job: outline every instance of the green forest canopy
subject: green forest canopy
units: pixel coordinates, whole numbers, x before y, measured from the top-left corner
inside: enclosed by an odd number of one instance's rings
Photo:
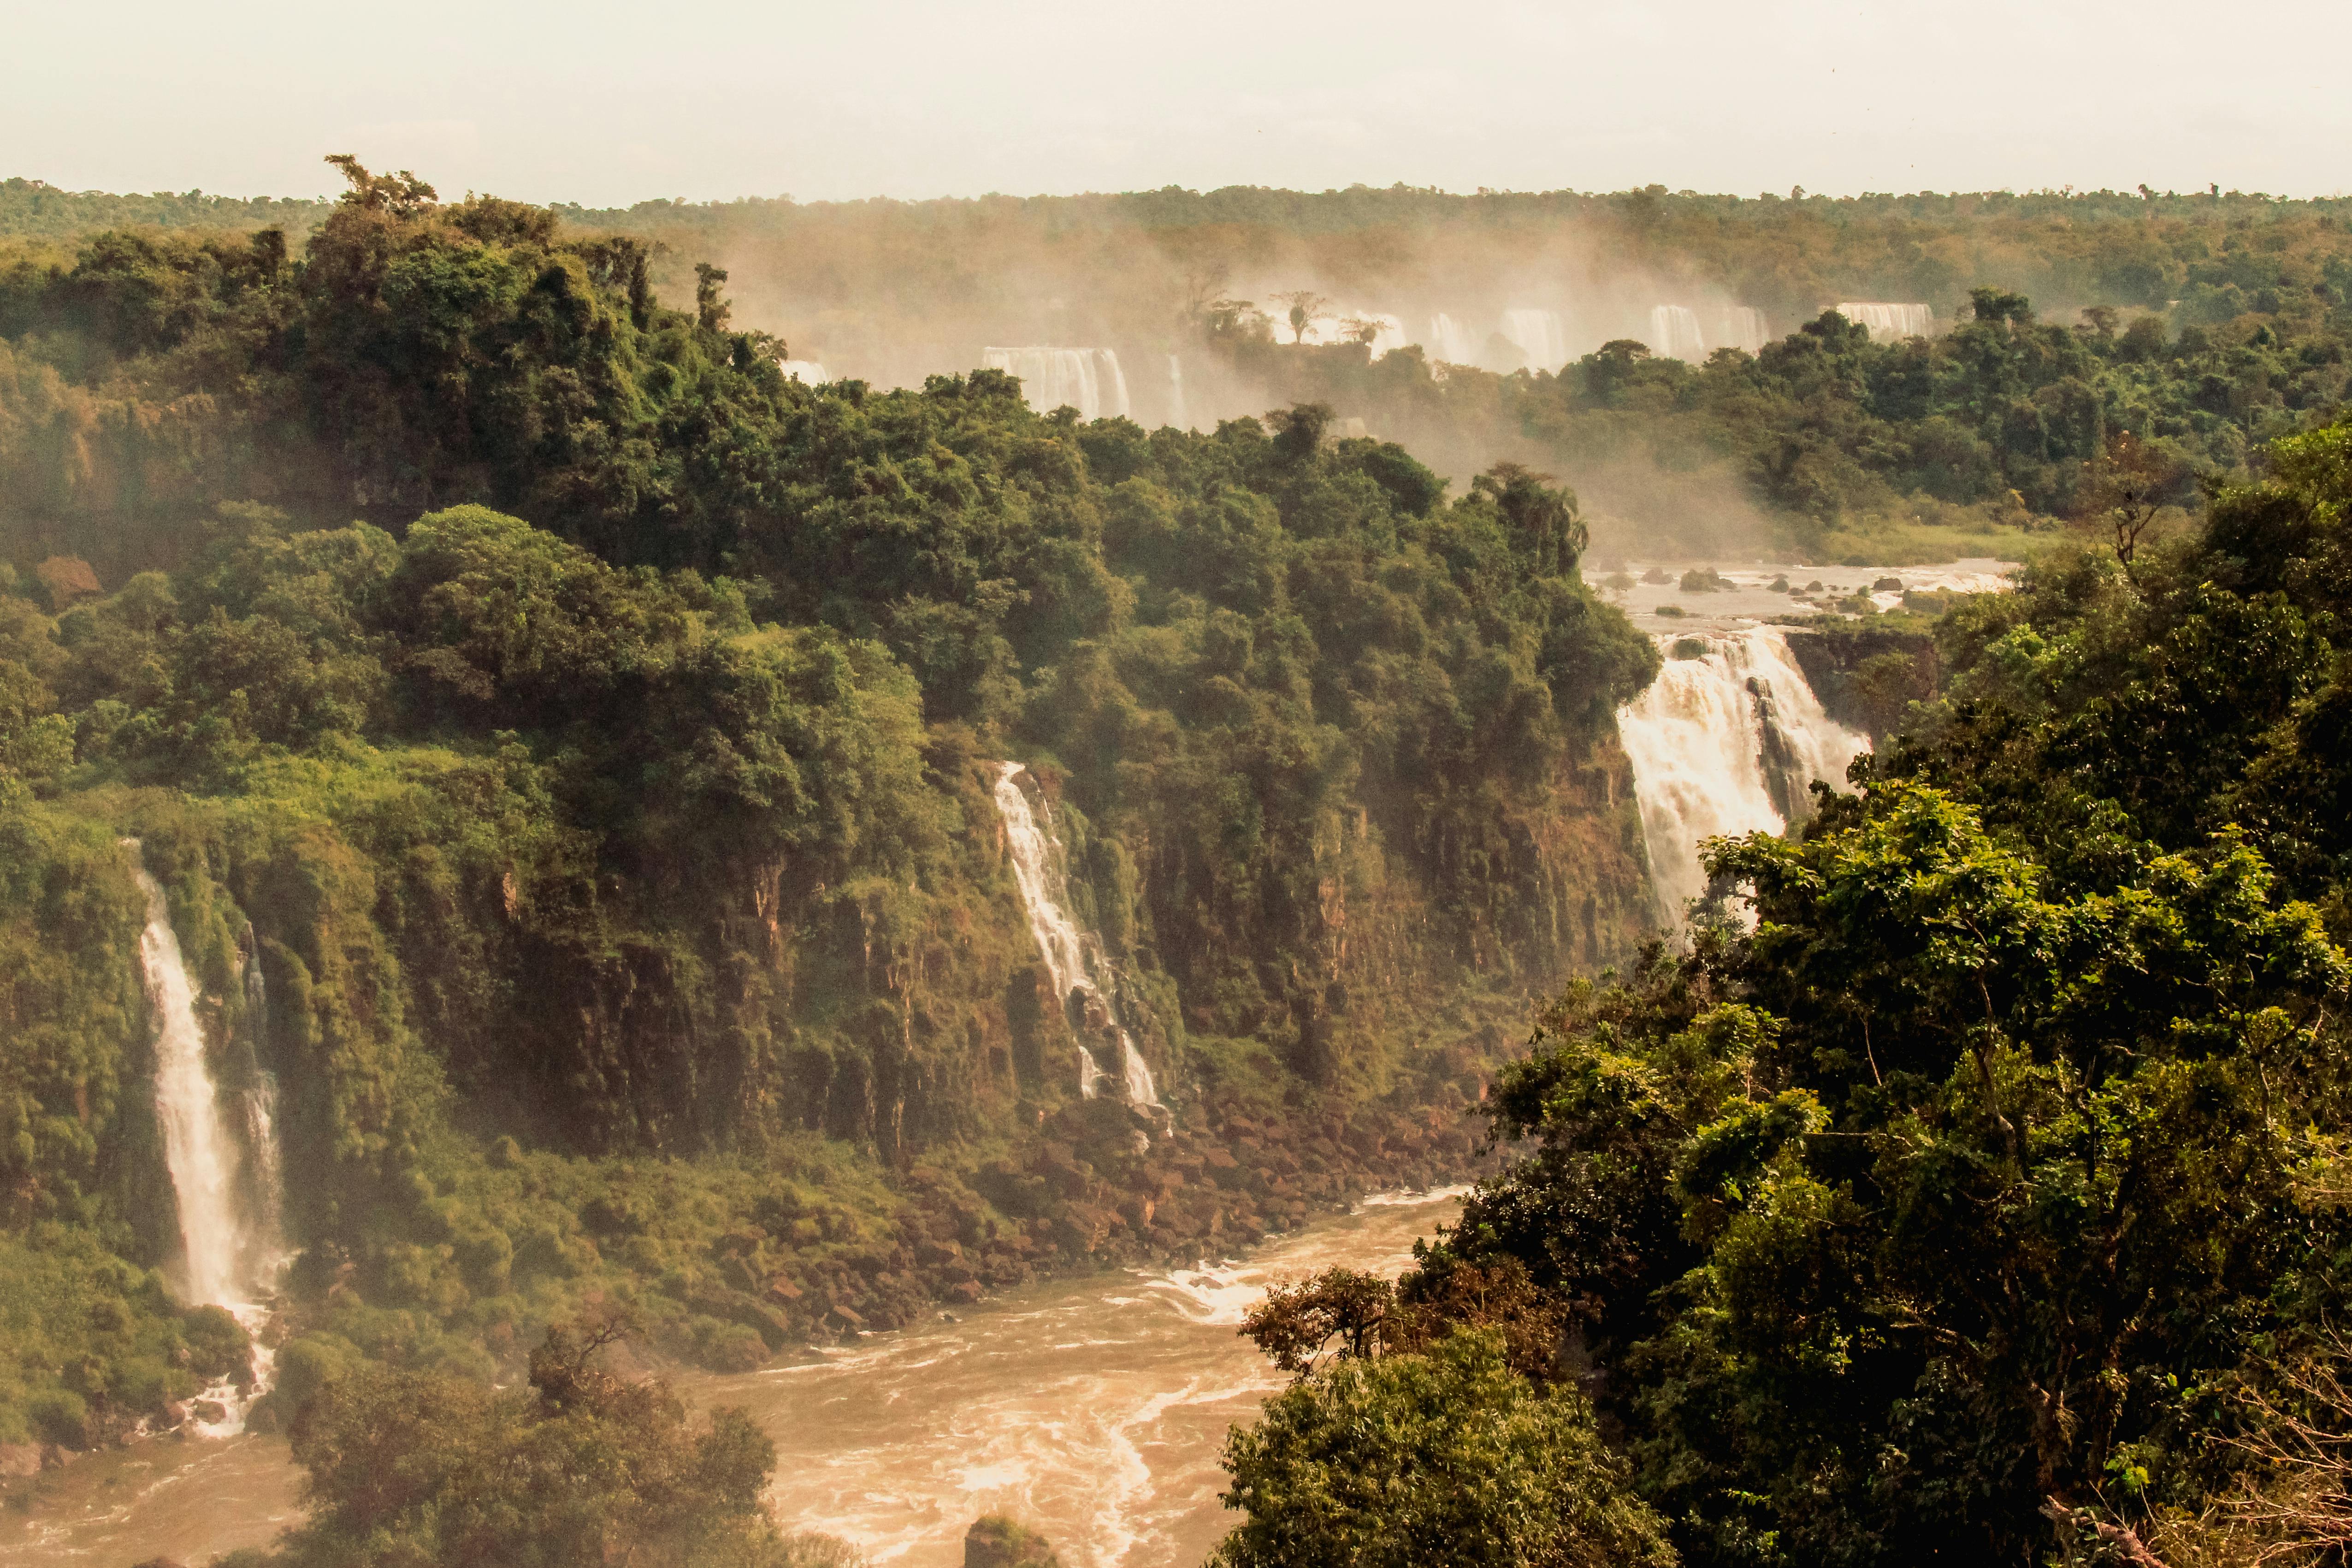
[[[1702,922],[1688,951],[1655,948],[1627,975],[1563,992],[1498,1087],[1490,1113],[1512,1159],[1396,1290],[1335,1273],[1277,1297],[1249,1328],[1303,1380],[1275,1405],[1297,1444],[1234,1439],[1239,1562],[1301,1561],[1255,1548],[1311,1525],[1309,1549],[1345,1539],[1318,1426],[1367,1399],[1362,1357],[1431,1365],[1388,1380],[1439,1379],[1431,1317],[1477,1333],[1534,1386],[1580,1380],[1630,1465],[1623,1502],[1655,1509],[1686,1564],[2332,1562],[2347,1546],[2346,1258],[2347,767],[2343,625],[2352,425],[2274,445],[2262,481],[2217,494],[2205,531],[2123,561],[2105,550],[2051,554],[2013,595],[1973,601],[1938,626],[1947,688],[1798,835],[1717,841],[1713,868],[1753,895],[1755,926]],[[1408,1496],[1444,1454],[1377,1402],[1356,1418],[1350,1475],[1399,1468]],[[1494,1526],[1522,1542],[1613,1495],[1607,1464],[1558,1482]],[[1507,1442],[1527,1391],[1463,1405],[1461,1447]]]
[[[1144,1045],[1189,1122],[1448,1100],[1527,989],[1631,947],[1647,910],[1610,716],[1655,668],[1655,650],[1580,583],[1575,499],[1524,470],[1484,475],[1460,497],[1394,444],[1333,440],[1313,407],[1199,435],[1033,414],[1007,377],[984,372],[896,393],[785,382],[760,337],[654,300],[634,241],[566,237],[545,212],[352,170],[352,191],[297,255],[278,236],[95,238],[69,268],[20,267],[1,286],[10,474],[62,557],[0,583],[0,827],[12,846],[0,914],[0,1185],[17,1256],[122,1260],[9,1270],[0,1439],[95,1440],[189,1392],[181,1322],[151,1269],[173,1250],[152,1114],[124,833],[169,891],[225,1078],[278,1077],[297,1269],[281,1365],[288,1406],[359,1361],[486,1373],[587,1293],[623,1292],[665,1349],[714,1366],[752,1364],[842,1310],[901,1321],[935,1289],[912,1260],[952,1244],[999,1273],[1148,1244],[1152,1224],[1076,1200],[1151,1184],[1122,1110],[1077,1106],[1070,1048],[990,829],[994,760],[1021,758],[1055,791],[1078,904],[1136,997]]]

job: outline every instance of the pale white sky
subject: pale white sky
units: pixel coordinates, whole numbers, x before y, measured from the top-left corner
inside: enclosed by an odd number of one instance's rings
[[[305,195],[334,188],[320,156],[348,150],[373,167],[410,166],[443,190],[606,205],[653,197],[933,195],[1255,184],[1612,189],[1644,184],[1731,193],[2153,185],[2326,195],[2352,191],[2352,3],[2297,0],[1832,5],[1794,0],[1685,0],[1673,5],[1272,0],[1136,5],[1112,0],[637,5],[415,0],[395,6],[266,0],[18,1],[0,62],[0,170],[75,188]]]

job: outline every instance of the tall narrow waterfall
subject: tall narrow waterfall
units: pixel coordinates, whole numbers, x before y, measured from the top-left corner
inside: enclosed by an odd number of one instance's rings
[[[1633,770],[1659,911],[1670,925],[1680,921],[1686,904],[1707,889],[1698,846],[1707,837],[1779,831],[1811,814],[1810,783],[1818,778],[1840,785],[1853,757],[1868,748],[1868,740],[1829,719],[1778,629],[1758,627],[1699,637],[1664,637],[1669,656],[1653,685],[1618,715],[1620,731]],[[1702,645],[1700,658],[1672,657],[1694,641]]]
[[[1525,368],[1556,373],[1564,366],[1570,358],[1564,328],[1559,314],[1550,310],[1514,309],[1503,311],[1499,329],[1503,336],[1521,350]]]
[[[1649,345],[1654,354],[1696,363],[1706,359],[1706,350],[1696,314],[1686,306],[1661,304],[1652,309]]]
[[[1083,420],[1127,416],[1130,411],[1128,389],[1115,352],[1110,349],[1036,347],[988,347],[983,350],[985,366],[1016,375],[1022,382],[1025,402],[1041,414],[1066,405],[1076,408]]]
[[[1079,928],[1069,910],[1066,849],[1053,831],[1050,807],[1041,795],[1033,809],[1030,796],[1018,781],[1026,770],[1018,763],[1002,763],[992,795],[1005,826],[1016,881],[1029,924],[1079,1046],[1079,1088],[1083,1098],[1097,1098],[1108,1078],[1096,1054],[1096,1043],[1117,1046],[1119,1061],[1118,1093],[1130,1104],[1163,1110],[1151,1074],[1120,1014],[1115,989],[1097,936]]]
[[[1842,302],[1833,307],[1842,316],[1868,329],[1874,342],[1900,342],[1911,337],[1930,335],[1934,330],[1934,315],[1931,308],[1924,303]]]
[[[140,940],[140,961],[152,1017],[156,1062],[156,1106],[165,1160],[175,1194],[189,1302],[224,1307],[254,1331],[268,1314],[258,1303],[282,1255],[276,1230],[278,1197],[274,1128],[274,1090],[265,1079],[242,1102],[248,1143],[242,1149],[225,1118],[196,1012],[197,992],[185,966],[163,889],[140,861],[138,840],[125,839],[148,911]],[[244,1405],[267,1384],[269,1352],[257,1346],[254,1378],[205,1392],[229,1413],[224,1421],[198,1426],[217,1436],[241,1429]]]

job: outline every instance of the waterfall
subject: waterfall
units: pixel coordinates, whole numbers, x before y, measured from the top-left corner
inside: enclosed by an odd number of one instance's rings
[[[1079,928],[1069,911],[1065,848],[1052,830],[1051,807],[1041,796],[1034,807],[1018,781],[1026,770],[1018,763],[1000,763],[993,796],[1006,829],[1015,879],[1029,924],[1078,1043],[1080,1094],[1087,1099],[1097,1098],[1108,1079],[1088,1041],[1116,1042],[1119,1056],[1118,1093],[1131,1105],[1163,1110],[1152,1076],[1118,1012],[1115,990],[1100,979],[1109,973],[1097,938]]]
[[[1934,330],[1934,314],[1930,307],[1924,303],[1841,302],[1834,307],[1838,313],[1867,329],[1875,342],[1900,342],[1912,337],[1931,335]]]
[[[1868,747],[1868,740],[1829,719],[1777,628],[1755,628],[1701,637],[1670,636],[1661,640],[1668,656],[1655,682],[1619,714],[1620,732],[1633,769],[1654,892],[1667,924],[1678,923],[1687,903],[1707,890],[1698,847],[1708,837],[1778,831],[1811,814],[1810,784],[1817,778],[1842,784],[1848,763]]]
[[[1474,341],[1468,329],[1446,313],[1438,313],[1432,320],[1429,346],[1433,352],[1433,357],[1442,363],[1475,364],[1477,359],[1479,345]]]
[[[1570,358],[1560,316],[1556,310],[1533,309],[1511,309],[1502,312],[1500,333],[1521,351],[1524,368],[1557,373]]]
[[[984,365],[1019,377],[1026,403],[1040,414],[1066,405],[1076,408],[1083,420],[1128,416],[1130,408],[1127,385],[1115,352],[1109,349],[1036,347],[988,347],[983,350]]]
[[[808,360],[782,359],[778,362],[785,379],[814,385],[828,383],[833,379],[822,363]]]
[[[167,1168],[174,1189],[189,1302],[224,1307],[254,1332],[268,1316],[257,1298],[266,1294],[282,1254],[275,1235],[279,1194],[274,1131],[275,1089],[265,1077],[241,1100],[251,1156],[249,1166],[225,1121],[196,1012],[197,994],[180,949],[163,890],[142,862],[138,839],[124,839],[148,912],[139,942],[140,962],[152,1012],[156,1059],[156,1107]],[[249,1392],[241,1395],[234,1382],[205,1390],[201,1398],[220,1404],[227,1414],[220,1423],[195,1422],[198,1430],[215,1436],[241,1430],[245,1406],[266,1387],[272,1354],[257,1342]],[[257,965],[247,984],[257,994]]]
[[[1652,309],[1649,345],[1654,354],[1696,363],[1705,361],[1706,351],[1696,314],[1686,306],[1661,304]]]
[[[1758,354],[1770,340],[1766,323],[1760,311],[1753,307],[1738,306],[1727,308],[1722,314],[1722,328],[1719,339],[1722,345],[1739,349],[1750,354]]]
[[[1170,390],[1170,417],[1167,423],[1181,430],[1192,429],[1186,403],[1181,360],[1174,354],[1167,355]]]

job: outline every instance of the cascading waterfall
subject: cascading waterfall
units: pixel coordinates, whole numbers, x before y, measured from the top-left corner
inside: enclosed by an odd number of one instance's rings
[[[1754,307],[1737,306],[1727,308],[1723,311],[1719,340],[1722,345],[1741,350],[1752,355],[1758,354],[1769,341],[1769,331],[1761,312]]]
[[[1900,342],[1912,337],[1932,335],[1934,329],[1934,312],[1926,303],[1841,302],[1833,308],[1849,321],[1866,327],[1875,342]]]
[[[167,1167],[176,1196],[189,1302],[222,1306],[254,1332],[268,1317],[260,1301],[282,1257],[276,1232],[278,1194],[274,1131],[275,1089],[263,1078],[242,1103],[251,1153],[249,1163],[224,1118],[196,1012],[197,992],[185,966],[163,888],[141,863],[139,841],[125,838],[148,914],[140,940],[140,961],[152,1016],[156,1060],[156,1105]],[[272,1354],[257,1339],[250,1390],[242,1394],[233,1382],[205,1390],[201,1398],[222,1405],[223,1420],[194,1425],[209,1436],[241,1431],[245,1407],[268,1386]]]
[[[1050,806],[1040,797],[1034,808],[1019,781],[1026,769],[1016,762],[1000,763],[993,796],[1006,829],[1015,878],[1031,931],[1078,1041],[1080,1095],[1097,1099],[1108,1079],[1088,1040],[1116,1041],[1119,1056],[1118,1093],[1131,1105],[1162,1110],[1152,1075],[1118,1012],[1114,990],[1097,978],[1108,973],[1097,937],[1080,929],[1069,911],[1065,848],[1052,831]]]
[[[1621,736],[1632,765],[1659,912],[1670,925],[1679,921],[1688,902],[1706,894],[1708,879],[1698,857],[1701,840],[1718,836],[1781,831],[1811,813],[1810,784],[1817,778],[1840,785],[1853,757],[1868,749],[1868,739],[1830,720],[1793,658],[1782,632],[1768,626],[1696,637],[1674,635],[1661,640],[1668,656],[1655,682],[1618,715]],[[1673,657],[1695,642],[1700,645],[1699,657]]]
[[[1441,363],[1472,364],[1475,363],[1479,345],[1474,341],[1468,328],[1445,313],[1438,313],[1432,319],[1429,346],[1433,352],[1433,357]]]
[[[1563,323],[1557,310],[1532,309],[1511,309],[1502,312],[1500,330],[1502,335],[1522,351],[1525,368],[1557,373],[1570,359]]]
[[[794,359],[782,359],[778,362],[782,374],[786,379],[814,385],[830,382],[833,378],[821,362]]]
[[[1706,348],[1696,313],[1686,306],[1661,304],[1652,309],[1649,345],[1654,354],[1697,363],[1706,359]]]
[[[1042,414],[1066,405],[1076,408],[1083,420],[1128,416],[1130,411],[1128,388],[1115,352],[1107,348],[990,347],[983,349],[984,365],[1019,377],[1027,404]]]

